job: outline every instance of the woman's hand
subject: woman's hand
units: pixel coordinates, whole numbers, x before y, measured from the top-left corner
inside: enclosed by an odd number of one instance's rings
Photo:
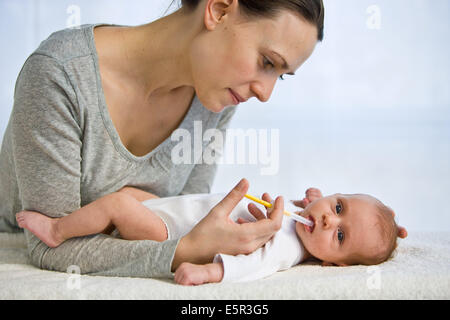
[[[176,270],[179,265],[183,262],[188,262],[198,264],[203,264],[210,263],[218,252],[231,255],[248,254],[263,246],[281,227],[284,208],[284,202],[281,196],[276,198],[273,209],[269,211],[266,219],[264,215],[252,213],[257,220],[256,222],[242,223],[235,223],[229,216],[231,212],[242,199],[248,190],[249,185],[247,179],[242,179],[227,195],[224,199],[215,206],[204,219],[203,219],[185,236],[180,241],[176,250],[172,265],[172,271]]]

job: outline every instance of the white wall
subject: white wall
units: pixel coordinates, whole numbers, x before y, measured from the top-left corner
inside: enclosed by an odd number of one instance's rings
[[[450,80],[449,50],[450,20],[450,2],[446,0],[325,0],[326,13],[325,38],[295,77],[287,76],[285,82],[278,82],[269,102],[262,104],[254,98],[241,106],[231,124],[231,128],[254,129],[278,129],[280,134],[279,171],[273,175],[260,175],[265,165],[251,165],[225,164],[220,166],[213,191],[227,191],[243,176],[250,181],[250,193],[259,196],[265,191],[291,199],[301,197],[306,187],[317,186],[327,193],[370,193],[396,210],[400,223],[412,230],[450,230],[450,212],[446,200],[450,191]],[[171,1],[146,1],[98,0],[94,1],[36,0],[0,0],[0,26],[2,33],[0,88],[0,138],[5,130],[12,105],[15,80],[26,58],[49,34],[74,22],[75,12],[67,9],[79,10],[80,24],[103,22],[132,25],[142,24],[159,18],[164,12]]]

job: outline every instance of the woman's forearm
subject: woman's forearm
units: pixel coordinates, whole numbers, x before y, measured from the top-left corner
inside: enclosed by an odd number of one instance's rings
[[[30,260],[36,267],[48,270],[64,272],[71,272],[75,270],[81,274],[85,274],[105,276],[154,278],[171,278],[170,268],[172,259],[178,240],[171,240],[160,242],[146,240],[138,241],[130,241],[118,239],[101,234],[87,237],[81,237],[70,239],[57,248],[49,248],[32,234],[25,230],[30,253]]]
[[[192,239],[190,234],[189,234],[181,238],[175,251],[174,257],[172,263],[171,269],[173,273],[183,262],[187,262],[195,264],[206,264],[212,262],[213,259],[216,253],[215,250],[206,243],[199,244]]]
[[[178,243],[178,245],[175,251],[174,257],[172,261],[171,270],[173,272],[184,262],[189,262],[194,263],[195,257],[194,258],[195,253],[192,249],[192,246],[189,240],[189,238],[187,234],[186,236],[182,237]]]

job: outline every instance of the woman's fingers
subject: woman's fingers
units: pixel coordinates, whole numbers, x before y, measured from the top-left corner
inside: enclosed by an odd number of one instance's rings
[[[254,204],[253,203],[249,203],[248,205],[248,209],[251,214],[258,220],[265,219],[266,217],[262,211]]]
[[[266,219],[268,217],[253,203],[249,203],[248,208],[249,212],[258,220]],[[265,201],[270,203],[274,203],[272,199],[268,193],[264,193],[261,198]],[[273,205],[272,208],[266,208],[267,212],[272,212],[273,208],[274,209]]]
[[[273,205],[273,199],[271,197],[268,193],[264,193],[262,196],[262,199],[267,202],[271,203]],[[271,212],[273,210],[273,206],[271,207],[271,208],[266,207],[267,214]]]
[[[281,226],[282,218],[284,211],[284,197],[280,196],[276,198],[272,207],[272,211],[268,213],[268,218],[276,223],[277,230],[282,227]]]
[[[264,193],[262,196],[262,199],[267,202],[272,203],[272,199],[268,193]]]
[[[249,235],[254,237],[254,241],[260,238],[270,237],[281,228],[283,212],[284,212],[284,201],[282,195],[276,198],[273,206],[266,219],[261,219],[253,223],[245,224],[246,231]]]
[[[216,212],[221,215],[229,215],[231,212],[242,199],[247,192],[249,185],[248,181],[244,177],[225,197],[225,198],[220,201],[212,210],[212,211]]]

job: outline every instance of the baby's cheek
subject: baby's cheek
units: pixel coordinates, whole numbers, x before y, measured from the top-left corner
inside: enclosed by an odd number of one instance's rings
[[[317,243],[317,242],[312,239],[308,237],[304,237],[306,238],[303,242],[303,244],[306,248],[311,253],[315,255],[316,253],[320,251],[320,249]]]
[[[322,257],[328,254],[329,248],[328,244],[325,243],[324,239],[318,238],[314,239],[310,239],[311,252],[313,250],[317,258],[318,257]]]

